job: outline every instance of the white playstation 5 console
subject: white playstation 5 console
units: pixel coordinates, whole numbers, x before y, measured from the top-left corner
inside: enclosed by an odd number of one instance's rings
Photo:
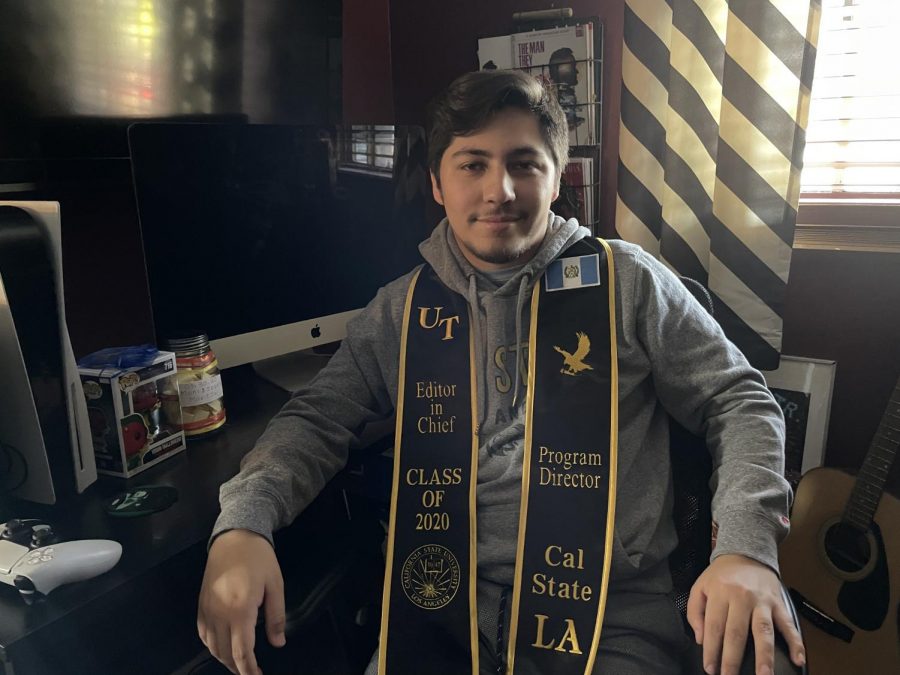
[[[60,497],[79,493],[96,480],[97,476],[86,405],[66,324],[63,287],[60,206],[57,202],[0,201],[0,371],[3,381],[0,387],[0,460],[7,469],[0,478],[0,495],[11,494],[21,499],[53,505]]]

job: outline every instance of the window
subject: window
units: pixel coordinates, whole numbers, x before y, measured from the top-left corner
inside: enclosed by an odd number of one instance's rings
[[[900,79],[895,70],[900,60],[900,2],[896,0],[823,0],[822,13],[801,185],[804,196],[830,195],[879,195],[900,197]]]
[[[794,247],[804,249],[888,252],[900,253],[900,79],[895,70],[900,58],[900,2],[896,0],[823,0],[819,37],[801,182],[801,193]]]
[[[348,137],[342,138],[342,168],[356,169],[381,173],[391,174],[394,162],[395,130],[393,125],[351,125]]]

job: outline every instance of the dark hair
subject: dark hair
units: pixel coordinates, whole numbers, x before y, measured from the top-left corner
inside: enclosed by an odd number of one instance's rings
[[[567,121],[552,89],[542,84],[532,76],[520,71],[508,70],[483,70],[465,74],[454,81],[429,104],[428,161],[430,168],[439,181],[439,169],[442,156],[455,136],[466,136],[483,128],[497,112],[510,108],[516,108],[528,111],[535,115],[544,140],[560,173],[564,170],[569,154]]]

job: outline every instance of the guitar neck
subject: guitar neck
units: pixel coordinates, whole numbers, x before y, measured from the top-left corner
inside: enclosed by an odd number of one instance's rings
[[[900,379],[898,379],[883,417],[865,458],[846,508],[842,519],[862,531],[868,530],[878,506],[888,475],[900,445]]]

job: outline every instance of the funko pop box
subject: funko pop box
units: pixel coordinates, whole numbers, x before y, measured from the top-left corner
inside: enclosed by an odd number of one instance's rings
[[[185,445],[177,383],[175,354],[145,346],[102,350],[79,361],[79,371],[85,394],[98,473],[126,477],[132,476],[183,450]]]

